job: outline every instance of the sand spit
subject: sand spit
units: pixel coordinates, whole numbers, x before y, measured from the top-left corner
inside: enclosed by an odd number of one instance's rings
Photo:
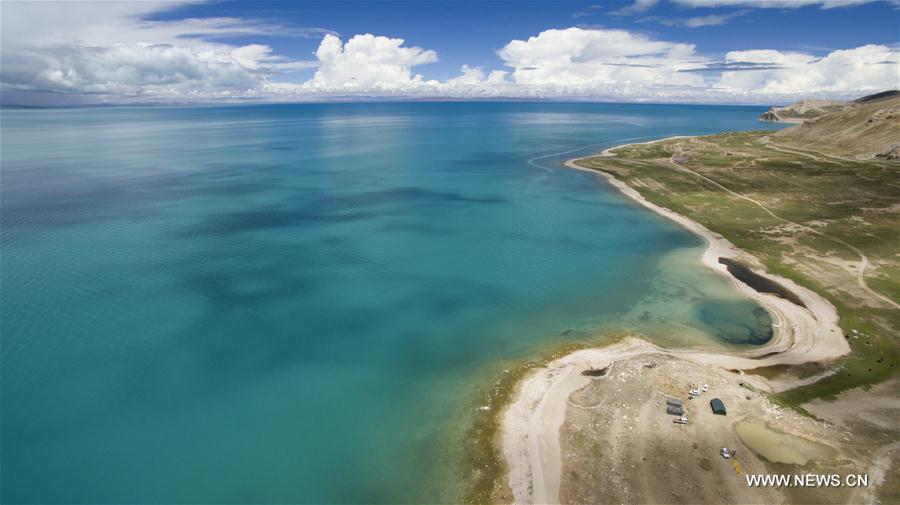
[[[835,428],[773,403],[764,394],[746,386],[745,376],[661,353],[650,352],[615,361],[607,376],[593,379],[569,397],[565,420],[559,432],[563,476],[558,497],[562,503],[721,504],[815,503],[824,505],[847,503],[851,489],[805,490],[747,486],[746,476],[775,473],[852,474],[869,473],[871,454],[835,439]],[[688,424],[677,424],[665,410],[668,398],[681,399]],[[709,403],[712,398],[723,400],[729,415],[714,415]],[[686,391],[706,385],[709,390],[690,400]],[[769,462],[785,456],[802,469],[790,463],[776,468]],[[736,453],[727,460],[720,455],[722,446]]]
[[[707,246],[701,258],[704,264],[728,278],[736,288],[762,305],[772,314],[775,332],[769,343],[751,351],[734,353],[664,349],[637,338],[629,338],[608,347],[577,351],[536,370],[522,381],[513,400],[502,415],[501,448],[509,468],[508,482],[516,503],[559,503],[563,456],[560,445],[560,429],[565,421],[570,396],[590,383],[592,379],[580,373],[587,369],[614,367],[616,363],[646,354],[721,369],[717,371],[738,370],[785,364],[797,364],[834,359],[849,353],[850,348],[837,324],[837,311],[827,300],[788,279],[767,274],[761,270],[758,260],[698,223],[645,200],[637,191],[610,175],[575,165],[580,158],[566,162],[566,166],[600,175],[624,194],[642,205],[672,220],[706,240]],[[806,304],[804,308],[771,294],[760,293],[734,278],[719,261],[721,257],[740,261],[758,274],[771,278],[796,294]],[[761,391],[776,392],[796,386],[793,382],[773,381],[757,376],[741,376],[742,381]],[[600,156],[613,156],[607,149]]]
[[[792,365],[836,358],[850,353],[850,347],[837,324],[838,318],[837,311],[831,303],[812,291],[786,278],[769,274],[762,270],[760,262],[753,256],[737,248],[722,236],[709,230],[700,224],[681,215],[647,201],[634,189],[609,174],[584,168],[576,164],[581,158],[566,161],[567,167],[599,174],[622,193],[643,206],[675,222],[704,239],[708,244],[701,258],[703,264],[724,276],[741,292],[756,301],[771,313],[774,323],[774,337],[768,344],[750,352],[729,356],[729,362],[737,369],[749,369],[778,364],[788,364]],[[773,280],[790,290],[805,304],[805,308],[771,294],[758,292],[734,277],[723,264],[719,263],[719,258],[725,258],[741,262],[757,274]],[[707,358],[711,364],[719,364],[718,354],[714,354]],[[782,391],[791,385],[773,386],[772,391]],[[599,156],[614,156],[608,148]],[[650,143],[685,137],[672,137]]]

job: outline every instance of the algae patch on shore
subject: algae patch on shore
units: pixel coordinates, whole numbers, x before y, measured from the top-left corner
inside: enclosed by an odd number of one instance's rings
[[[806,439],[776,430],[761,420],[742,420],[735,425],[734,429],[743,444],[759,456],[772,463],[781,463],[805,466],[811,461],[827,461],[833,459],[835,451],[829,447]]]
[[[758,292],[775,294],[775,295],[788,300],[801,307],[806,308],[806,306],[798,296],[777,282],[766,277],[758,274],[741,262],[727,258],[718,258],[719,263],[723,264],[734,277],[743,282]]]

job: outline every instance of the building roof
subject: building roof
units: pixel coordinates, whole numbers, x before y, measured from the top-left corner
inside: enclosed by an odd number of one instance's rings
[[[710,405],[714,413],[724,415],[726,414],[726,409],[724,404],[719,398],[714,398],[710,401]]]
[[[684,412],[682,407],[680,406],[671,405],[667,405],[667,414],[674,415],[683,415]]]
[[[669,405],[682,406],[683,404],[682,400],[677,399],[667,398],[665,402]]]

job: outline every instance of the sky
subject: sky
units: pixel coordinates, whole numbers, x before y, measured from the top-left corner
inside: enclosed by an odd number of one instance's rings
[[[235,1],[21,2],[0,1],[0,101],[4,105],[56,106],[81,104],[432,99],[528,99],[613,101],[617,102],[782,104],[803,98],[847,99],[900,86],[900,0],[640,0],[569,2],[562,1],[248,2]]]

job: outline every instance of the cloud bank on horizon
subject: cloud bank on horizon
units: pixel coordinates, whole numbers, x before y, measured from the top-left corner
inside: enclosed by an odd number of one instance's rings
[[[384,98],[507,98],[682,102],[782,102],[806,96],[844,98],[898,87],[900,60],[898,45],[870,44],[828,51],[825,55],[760,48],[736,48],[718,56],[705,55],[692,43],[671,41],[634,30],[584,26],[545,29],[525,39],[512,39],[496,51],[502,66],[496,68],[462,65],[457,76],[441,80],[425,78],[419,69],[440,60],[439,50],[410,46],[401,38],[365,33],[344,37],[324,28],[299,28],[279,23],[239,17],[213,17],[152,20],[154,15],[179,8],[179,2],[64,3],[60,4],[3,2],[0,82],[4,104],[27,102],[43,104],[234,100],[275,100],[279,101]],[[670,0],[683,7],[797,8],[811,5],[829,9],[865,4],[871,0]],[[272,35],[322,39],[312,59],[297,59],[282,55],[266,44],[225,42]],[[694,27],[722,24],[744,10],[669,21],[670,25]],[[641,16],[658,4],[658,0],[638,0],[609,14],[619,16]],[[296,83],[282,77],[301,69],[314,69],[313,76]]]

